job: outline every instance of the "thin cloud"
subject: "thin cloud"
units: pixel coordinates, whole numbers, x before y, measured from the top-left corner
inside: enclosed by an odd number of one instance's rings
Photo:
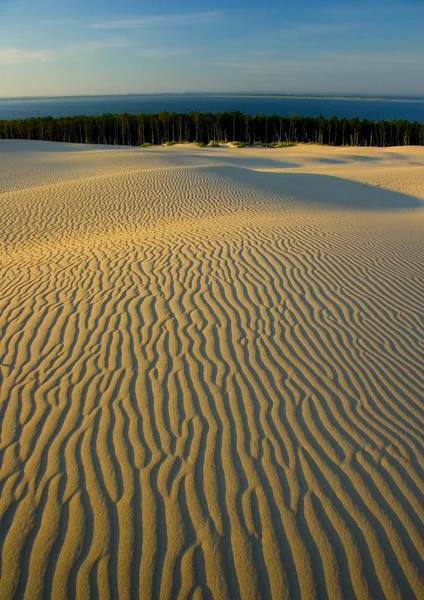
[[[107,21],[91,24],[90,27],[104,29],[131,28],[143,27],[158,28],[162,27],[185,26],[213,22],[217,21],[222,15],[222,11],[210,11],[208,12],[186,14],[160,15],[137,18],[114,21]]]
[[[120,39],[114,40],[106,40],[102,41],[98,40],[92,41],[82,42],[78,44],[72,45],[67,46],[62,49],[63,52],[80,52],[93,51],[107,49],[112,49],[127,48],[133,46],[128,41]]]
[[[42,25],[53,25],[58,26],[65,25],[70,25],[89,26],[91,22],[87,21],[83,21],[75,19],[44,19],[38,22]]]
[[[142,17],[138,16],[119,20],[113,19],[97,22],[70,20],[43,20],[42,23],[46,25],[76,25],[96,29],[121,29],[144,28],[157,28],[189,26],[197,24],[213,23],[221,19],[224,13],[223,11],[209,11],[205,12],[191,13],[186,14],[154,15]]]
[[[136,52],[137,55],[143,57],[148,58],[167,59],[179,56],[185,56],[190,53],[187,49],[179,48],[151,48],[147,49],[141,49]]]
[[[86,52],[94,52],[98,50],[126,48],[131,46],[128,42],[121,40],[111,40],[107,41],[88,41],[73,45],[70,45],[52,49],[33,50],[18,48],[0,48],[0,64],[8,64],[47,61],[52,61],[66,58]]]
[[[352,31],[362,30],[367,27],[367,23],[351,21],[347,23],[333,22],[335,23],[319,23],[306,25],[295,27],[284,33],[284,38],[292,40],[296,39],[313,37],[318,36],[318,37],[326,35],[344,33]]]
[[[390,67],[394,65],[413,66],[421,66],[424,60],[424,56],[416,53],[391,52],[391,53],[358,54],[336,53],[322,53],[303,57],[287,55],[264,60],[253,60],[246,58],[231,58],[212,62],[213,66],[258,73],[283,72],[308,68],[330,70],[337,67],[344,67],[361,71],[369,71],[384,67]]]
[[[269,44],[269,40],[279,40],[279,49],[288,42],[295,42],[299,40],[303,42],[313,41],[313,42],[331,39],[332,40],[341,36],[344,40],[346,34],[356,34],[372,28],[371,24],[365,21],[353,20],[352,19],[347,22],[341,22],[335,21],[323,23],[311,23],[307,24],[295,23],[286,23],[284,30],[279,26],[273,29],[270,36],[269,30],[266,34],[262,32],[255,37],[254,44],[259,49],[251,51],[251,54],[262,55],[275,54],[277,50],[269,51],[262,49]]]
[[[54,55],[53,51],[45,50],[30,50],[15,48],[0,48],[0,64],[7,64],[23,62],[38,61],[47,61],[52,59]]]

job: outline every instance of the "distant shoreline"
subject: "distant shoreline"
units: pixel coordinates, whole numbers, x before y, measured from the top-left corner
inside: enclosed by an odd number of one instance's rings
[[[101,96],[65,96],[61,97],[0,99],[0,120],[10,120],[42,117],[65,118],[81,115],[92,116],[100,116],[104,114],[154,114],[162,112],[185,114],[192,112],[213,114],[238,111],[244,114],[285,115],[296,115],[316,118],[321,115],[325,118],[331,117],[379,121],[405,120],[411,122],[424,122],[424,97],[376,96],[354,95],[311,95],[246,94],[233,92],[222,95],[212,93],[117,95]]]
[[[380,95],[376,94],[323,94],[313,93],[309,94],[305,93],[259,93],[225,92],[221,93],[205,92],[197,92],[175,93],[170,92],[168,93],[141,93],[119,94],[85,94],[69,95],[47,96],[24,96],[0,97],[0,102],[17,101],[59,100],[74,99],[91,99],[111,98],[162,97],[194,97],[217,98],[223,97],[234,98],[292,98],[315,99],[345,100],[362,101],[399,101],[424,102],[424,95],[420,95],[410,94],[406,95],[390,94],[384,94]]]

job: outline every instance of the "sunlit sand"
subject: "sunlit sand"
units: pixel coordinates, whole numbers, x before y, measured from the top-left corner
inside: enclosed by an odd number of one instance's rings
[[[424,148],[365,149],[304,146],[283,149],[171,148],[120,148],[3,140],[0,144],[0,598],[152,598],[395,599],[423,598],[424,375]]]

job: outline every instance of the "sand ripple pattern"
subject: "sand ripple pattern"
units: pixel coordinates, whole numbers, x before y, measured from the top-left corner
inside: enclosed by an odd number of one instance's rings
[[[424,245],[418,236],[396,238],[398,213],[363,212],[297,203],[292,197],[240,180],[239,168],[176,166],[78,179],[1,193],[0,306],[0,598],[164,598],[409,599],[424,597],[423,569],[424,433]]]

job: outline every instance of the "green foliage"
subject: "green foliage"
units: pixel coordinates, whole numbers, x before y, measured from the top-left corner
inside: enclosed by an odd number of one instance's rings
[[[206,146],[207,145],[203,142],[196,142],[196,144],[197,146],[202,148]]]
[[[296,143],[294,142],[275,142],[271,144],[271,147],[276,148],[280,148],[291,147],[296,146]]]
[[[163,147],[167,147],[172,146],[178,144],[178,142],[174,141],[167,141],[162,144]]]
[[[211,147],[220,147],[220,144],[214,140],[210,140],[212,141],[209,141],[208,146]]]
[[[100,116],[42,117],[13,120],[0,120],[0,139],[19,139],[98,144],[137,146],[146,147],[163,143],[168,146],[178,143],[196,143],[201,147],[207,144],[214,146],[220,140],[235,139],[231,146],[238,148],[249,145],[279,148],[311,143],[335,146],[395,146],[424,145],[424,123],[401,120],[397,121],[375,121],[340,118],[309,117],[272,115],[244,115],[240,112],[206,113],[192,112],[186,114],[164,112],[156,114],[105,114]]]

